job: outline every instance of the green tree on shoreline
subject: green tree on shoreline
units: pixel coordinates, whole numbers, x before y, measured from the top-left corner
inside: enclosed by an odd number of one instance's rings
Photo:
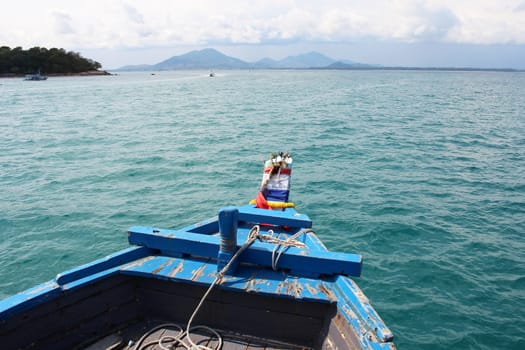
[[[44,74],[50,74],[79,73],[89,71],[97,70],[101,68],[101,63],[82,57],[79,53],[56,48],[46,49],[48,48],[35,47],[25,50],[20,47],[11,48],[7,46],[0,46],[0,74],[11,74],[20,75],[33,73],[39,70]]]

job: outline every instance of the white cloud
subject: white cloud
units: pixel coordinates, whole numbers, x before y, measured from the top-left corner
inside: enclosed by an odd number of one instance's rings
[[[13,46],[51,46],[86,48],[103,48],[188,45],[205,45],[209,43],[237,44],[299,41],[336,42],[374,39],[403,42],[442,42],[487,44],[510,43],[525,44],[525,2],[521,0],[512,1],[476,0],[380,0],[371,2],[366,0],[284,1],[275,0],[250,2],[237,0],[229,1],[194,0],[189,2],[169,0],[115,0],[84,2],[80,3],[62,0],[36,1],[25,0],[3,5],[11,10],[0,13],[0,42]]]
[[[143,17],[141,13],[134,7],[131,5],[127,3],[123,3],[123,8],[126,13],[129,20],[135,23],[142,24],[144,23]]]
[[[70,15],[64,12],[59,11],[55,11],[51,13],[54,20],[55,29],[55,33],[59,35],[66,34],[74,34],[75,32],[72,25],[72,19]]]
[[[523,1],[517,5],[514,9],[514,10],[518,12],[519,11],[525,11],[525,1]]]

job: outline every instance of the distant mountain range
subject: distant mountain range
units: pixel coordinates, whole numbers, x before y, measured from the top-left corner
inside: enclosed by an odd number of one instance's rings
[[[247,62],[234,57],[228,56],[214,49],[209,48],[201,50],[192,51],[182,55],[172,57],[156,64],[150,65],[130,65],[119,68],[113,71],[148,71],[171,70],[198,69],[210,70],[217,69],[322,69],[343,70],[347,69],[358,70],[431,70],[458,71],[519,71],[514,69],[475,68],[465,67],[406,67],[373,65],[354,62],[346,60],[336,60],[317,52],[312,52],[294,56],[289,56],[281,60],[274,60],[270,58],[265,58],[255,62]]]
[[[294,56],[289,56],[281,60],[274,60],[269,58],[265,58],[255,62],[247,62],[234,57],[228,56],[214,49],[208,48],[202,50],[192,51],[182,55],[172,57],[168,59],[153,65],[130,65],[119,68],[118,71],[139,71],[162,70],[204,69],[302,69],[315,68],[338,69],[373,67],[378,67],[349,61],[339,61],[316,52],[312,52]]]

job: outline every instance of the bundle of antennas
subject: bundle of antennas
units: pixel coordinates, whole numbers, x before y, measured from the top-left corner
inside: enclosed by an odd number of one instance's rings
[[[267,209],[294,207],[293,203],[288,202],[290,186],[291,169],[293,160],[291,156],[288,152],[281,152],[277,153],[271,153],[269,159],[265,162],[264,167],[263,177],[260,190],[254,202],[258,208]]]

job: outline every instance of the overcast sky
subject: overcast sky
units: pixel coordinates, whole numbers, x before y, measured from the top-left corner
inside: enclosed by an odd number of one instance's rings
[[[213,47],[227,54],[249,61],[254,61],[266,57],[277,59],[310,51],[317,51],[336,59],[345,59],[364,63],[403,66],[509,67],[525,69],[525,0],[324,0],[320,1],[266,0],[262,1],[212,0],[107,0],[103,1],[45,0],[0,0],[0,44],[12,47],[21,46],[25,49],[35,46],[64,48],[69,51],[77,51],[86,57],[97,60],[107,69],[133,64],[153,64],[175,55],[202,48]]]

